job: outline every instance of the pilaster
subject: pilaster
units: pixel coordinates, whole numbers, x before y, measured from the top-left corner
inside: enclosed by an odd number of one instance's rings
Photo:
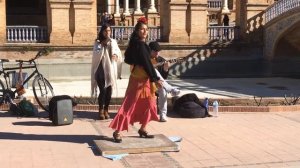
[[[208,42],[207,27],[207,10],[206,12],[207,4],[207,0],[188,0],[190,1],[182,0],[170,0],[170,24],[169,43],[180,43],[187,44],[185,43],[198,44],[204,44]]]
[[[68,0],[49,0],[50,10],[51,10],[50,15],[51,21],[50,21],[52,26],[51,29],[50,37],[50,42],[51,44],[60,45],[68,45],[72,44],[72,37],[70,31],[70,21],[69,17],[70,1]]]
[[[6,0],[0,0],[0,45],[4,44],[5,42],[6,44]]]
[[[239,28],[240,36],[241,39],[245,39],[246,35],[247,27],[247,3],[245,1],[241,1],[239,0],[237,1],[236,2],[236,26],[240,27]]]
[[[207,27],[208,26],[207,19],[207,0],[206,2],[200,1],[196,2],[192,1],[189,5],[190,6],[191,14],[191,23],[188,23],[187,27],[191,26],[190,27],[189,39],[189,43],[194,44],[205,44],[208,42],[208,38]]]
[[[168,42],[171,43],[188,43],[189,41],[188,33],[186,29],[186,20],[188,16],[187,15],[186,16],[188,3],[184,0],[170,0],[169,5],[170,9],[169,20],[169,33]]]
[[[93,0],[75,0],[72,2],[74,5],[74,20],[69,20],[74,23],[75,30],[73,36],[73,44],[87,45],[92,43],[96,37],[97,33],[97,23],[95,22],[96,18],[96,11],[94,10],[95,4],[94,6]]]

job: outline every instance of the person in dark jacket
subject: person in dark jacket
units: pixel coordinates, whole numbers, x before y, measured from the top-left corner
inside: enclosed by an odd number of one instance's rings
[[[179,95],[180,91],[179,89],[174,87],[169,84],[166,80],[167,79],[169,70],[170,62],[166,61],[164,58],[159,55],[159,50],[160,52],[161,48],[158,42],[154,41],[149,43],[149,46],[151,50],[151,61],[156,70],[157,75],[162,78],[163,82],[163,87],[159,88],[158,91],[158,108],[160,116],[160,121],[162,122],[166,122],[167,120],[167,93],[171,93],[172,96],[176,96]]]
[[[225,13],[223,20],[223,26],[229,26],[229,16],[226,14]],[[225,39],[229,39],[229,29],[228,28],[224,28],[224,36],[227,38]]]
[[[150,54],[151,52],[149,47],[146,43],[146,39],[148,35],[147,19],[143,17],[138,20],[138,21],[130,38],[129,44],[125,52],[125,63],[129,64],[133,67],[132,69],[124,99],[120,108],[117,114],[110,124],[109,127],[115,130],[113,134],[114,141],[118,143],[122,142],[122,138],[120,132],[124,130],[128,130],[129,124],[133,125],[135,122],[139,122],[141,126],[138,133],[141,138],[152,138],[155,136],[148,134],[147,129],[146,130],[147,125],[151,120],[158,121],[156,101],[155,93],[158,87],[162,87],[162,82],[157,75],[153,66],[150,60]]]

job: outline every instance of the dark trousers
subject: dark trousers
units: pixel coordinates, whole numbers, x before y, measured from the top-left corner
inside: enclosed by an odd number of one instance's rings
[[[98,87],[100,91],[98,98],[99,109],[103,109],[103,105],[104,106],[104,110],[108,110],[110,103],[112,95],[112,86],[108,86],[107,88],[104,87],[105,85],[104,73],[102,65],[102,61],[99,66],[95,75],[95,79],[96,79]]]

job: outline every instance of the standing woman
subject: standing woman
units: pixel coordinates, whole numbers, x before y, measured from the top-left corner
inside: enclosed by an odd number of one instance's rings
[[[117,60],[122,58],[121,52],[116,41],[116,40],[110,38],[111,32],[111,27],[107,24],[103,24],[94,45],[93,52],[92,62],[91,75],[91,92],[93,97],[97,92],[97,85],[100,91],[98,98],[99,110],[99,116],[100,120],[109,119],[109,115],[108,111],[111,99],[113,86],[115,85],[117,77]]]
[[[125,62],[133,67],[124,99],[122,104],[117,114],[110,124],[110,127],[114,129],[113,137],[116,143],[120,143],[122,139],[120,132],[124,130],[128,130],[129,124],[133,125],[135,122],[139,122],[141,126],[138,133],[141,138],[153,138],[153,135],[149,135],[146,129],[147,124],[152,120],[158,121],[156,101],[155,92],[157,90],[156,86],[160,87],[162,86],[162,82],[157,75],[152,64],[150,60],[150,49],[146,43],[146,40],[148,33],[147,19],[143,17],[138,20],[138,21],[130,38],[129,45],[125,52]]]

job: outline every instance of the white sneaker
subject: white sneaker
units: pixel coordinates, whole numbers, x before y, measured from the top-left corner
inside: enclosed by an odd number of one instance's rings
[[[176,88],[173,88],[170,93],[171,93],[172,96],[175,97],[173,96],[178,96],[180,94],[180,90]]]
[[[160,122],[167,122],[167,117],[165,116],[160,116]]]

